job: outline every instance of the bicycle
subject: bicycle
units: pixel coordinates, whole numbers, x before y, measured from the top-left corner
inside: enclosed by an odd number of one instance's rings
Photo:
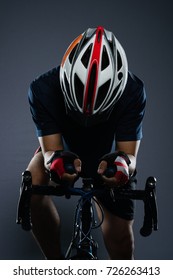
[[[98,243],[93,238],[91,234],[92,229],[100,226],[104,218],[104,214],[100,205],[94,196],[99,193],[109,191],[105,189],[93,189],[93,178],[83,178],[81,189],[75,186],[65,186],[61,189],[59,185],[54,186],[48,185],[49,186],[32,185],[32,177],[30,171],[25,171],[22,175],[22,181],[20,197],[18,203],[16,224],[21,224],[23,230],[28,231],[32,229],[30,206],[30,202],[32,194],[43,195],[64,196],[68,199],[72,196],[79,196],[79,200],[78,200],[75,213],[74,226],[70,244],[65,255],[65,259],[69,260],[69,259],[73,260],[82,259],[94,260],[98,259],[97,255]],[[128,190],[123,187],[119,188],[114,188],[114,191],[109,189],[114,196],[119,199],[126,199],[130,198],[136,200],[142,200],[144,203],[144,218],[143,225],[140,230],[140,234],[143,236],[148,236],[154,231],[158,231],[158,222],[156,194],[156,179],[153,177],[148,177],[145,185],[145,189],[141,190],[138,189],[134,190]],[[94,209],[94,205],[93,201],[95,201],[100,207],[102,214],[102,219],[98,225],[95,223]]]

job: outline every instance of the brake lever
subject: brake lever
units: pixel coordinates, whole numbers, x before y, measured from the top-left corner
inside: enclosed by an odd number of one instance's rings
[[[18,202],[16,224],[21,224],[23,229],[27,231],[29,231],[32,227],[31,219],[30,206],[31,193],[32,183],[32,179],[30,171],[25,171],[22,175],[22,183],[20,193],[19,201]]]
[[[144,220],[143,225],[140,231],[140,234],[143,236],[149,236],[152,232],[152,230],[158,230],[157,213],[157,205],[155,192],[156,186],[156,178],[152,177],[149,177],[146,182],[145,193],[146,193],[144,199]]]

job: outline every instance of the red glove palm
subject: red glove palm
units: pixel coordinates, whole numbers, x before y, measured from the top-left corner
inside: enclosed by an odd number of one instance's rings
[[[73,153],[64,151],[55,151],[48,163],[51,163],[50,168],[50,177],[52,181],[59,183],[65,173],[73,175],[77,175],[78,172],[77,171],[74,165],[74,161],[77,159],[79,159],[77,155]]]

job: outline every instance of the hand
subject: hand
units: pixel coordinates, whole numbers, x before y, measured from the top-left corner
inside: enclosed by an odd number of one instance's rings
[[[81,162],[77,155],[73,153],[69,152],[61,151],[56,151],[48,162],[48,164],[51,163],[50,166],[50,176],[51,180],[57,183],[60,183],[61,180],[64,181],[72,182],[76,180],[78,176],[78,173],[82,172],[81,171]]]
[[[102,177],[102,178],[106,185],[113,186],[120,186],[124,185],[128,182],[129,178],[129,169],[128,165],[130,164],[130,160],[128,159],[127,155],[121,152],[117,152],[119,153],[112,153],[104,156],[101,161],[98,168],[98,175],[99,173]],[[110,167],[114,171],[111,176],[109,176],[107,175],[107,171]]]

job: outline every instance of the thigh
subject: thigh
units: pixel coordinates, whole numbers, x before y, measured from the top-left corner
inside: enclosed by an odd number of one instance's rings
[[[31,172],[32,176],[32,183],[35,184],[44,184],[48,182],[49,178],[48,173],[46,171],[44,164],[44,159],[43,155],[41,151],[35,153],[28,166],[27,169],[28,170]]]
[[[104,242],[108,253],[110,258],[113,259],[133,259],[134,238],[133,229],[133,220],[129,220],[123,219],[113,214],[109,211],[103,206],[104,218],[101,226],[103,237]],[[101,218],[100,208],[99,210],[97,206],[96,206],[99,218]]]
[[[100,207],[99,208],[97,203],[96,207],[98,216],[101,221],[102,219],[102,211],[104,216],[103,218],[102,229],[105,234],[108,233],[113,236],[113,238],[124,235],[125,234],[131,234],[134,220],[133,219],[127,220],[129,219],[124,219],[112,213],[103,205],[98,201],[98,203],[100,203],[101,208],[102,206],[102,210],[101,212]]]
[[[135,206],[135,201],[131,199],[117,199],[115,194],[115,197],[113,197],[109,190],[103,195],[104,194],[97,195],[97,198],[99,202],[100,202],[107,212],[122,219],[123,220],[133,220],[134,216]],[[126,189],[133,190],[136,188],[136,182],[137,184],[136,178],[132,178],[128,184],[126,185]],[[95,188],[98,188],[99,186],[100,185],[96,185]]]

